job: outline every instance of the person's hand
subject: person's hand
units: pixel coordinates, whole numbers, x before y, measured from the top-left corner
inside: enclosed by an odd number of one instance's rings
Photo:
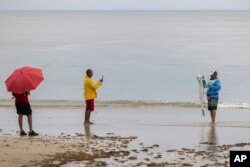
[[[104,74],[101,79],[98,81],[103,82]]]

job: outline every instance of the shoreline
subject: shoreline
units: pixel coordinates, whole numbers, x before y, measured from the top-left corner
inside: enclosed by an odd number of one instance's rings
[[[242,150],[250,150],[250,141],[248,140],[250,128],[249,118],[250,114],[249,110],[234,110],[222,109],[218,111],[218,117],[216,127],[211,127],[209,123],[210,119],[208,111],[205,118],[203,117],[199,108],[153,107],[133,107],[125,108],[107,107],[105,108],[96,108],[91,117],[95,124],[90,126],[83,126],[83,122],[84,110],[77,108],[35,108],[33,114],[33,126],[35,131],[39,133],[39,137],[19,137],[17,117],[15,109],[9,108],[0,108],[0,166],[34,166],[34,164],[47,167],[58,166],[70,167],[83,165],[90,166],[139,166],[143,167],[188,166],[228,166],[229,156],[229,151],[233,149]],[[24,130],[28,129],[26,118],[24,118]]]
[[[122,108],[141,107],[150,108],[155,107],[153,108],[162,107],[166,107],[187,108],[200,108],[200,103],[198,102],[186,101],[163,101],[141,100],[124,100],[102,101],[97,101],[99,100],[95,101],[95,105],[98,107],[104,108],[111,107]],[[85,106],[85,102],[83,99],[82,101],[78,100],[30,100],[31,106],[37,108],[81,108]],[[225,109],[233,109],[231,108],[240,109],[250,109],[250,103],[245,102],[233,103],[228,103],[220,102],[218,108]],[[0,99],[0,108],[14,108],[15,104],[14,100],[10,99]],[[207,104],[205,104],[205,109],[207,108]]]
[[[187,102],[175,101],[177,102],[171,101],[155,101],[135,100],[125,100],[105,101],[97,101],[99,100],[95,101],[95,105],[99,107],[183,107],[196,108],[200,107],[200,104],[195,102]],[[31,100],[30,102],[32,106],[32,107],[43,108],[79,108],[85,106],[85,102],[83,99],[82,101],[76,100]],[[14,100],[0,99],[0,108],[13,108],[15,103]]]

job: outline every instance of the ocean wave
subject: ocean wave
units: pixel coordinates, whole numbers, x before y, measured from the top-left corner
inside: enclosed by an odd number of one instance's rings
[[[219,106],[221,108],[250,108],[250,103],[229,103],[223,102],[225,103],[220,103]]]
[[[199,107],[200,105],[200,104],[195,102],[191,102],[173,101],[161,101],[139,100],[117,100],[115,101],[102,101],[98,102],[102,105],[106,105],[121,106],[128,106],[139,107],[148,106],[152,107],[156,106],[168,106],[185,107]]]
[[[177,101],[159,101],[139,100],[116,100],[112,101],[96,101],[96,105],[102,107],[187,107],[196,108],[200,107],[200,103],[199,102]],[[84,101],[68,100],[32,100],[31,103],[33,107],[39,107],[44,108],[42,107],[53,108],[77,108],[86,106]],[[222,102],[224,103],[219,103],[219,108],[250,108],[250,103],[234,103]],[[14,107],[14,100],[0,100],[0,107]]]

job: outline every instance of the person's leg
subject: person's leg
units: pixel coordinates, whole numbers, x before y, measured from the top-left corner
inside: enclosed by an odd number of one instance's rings
[[[94,99],[92,99],[91,101],[90,99],[89,107],[90,111],[88,116],[90,117],[88,117],[89,123],[90,124],[94,124],[94,123],[90,121],[91,112],[94,111]]]
[[[212,110],[211,113],[212,124],[215,124],[216,112],[216,110]]]
[[[94,123],[90,121],[91,111],[90,111],[88,116],[89,124],[94,124]]]
[[[94,111],[94,99],[90,99],[92,100],[86,100],[86,106],[85,115],[85,119],[84,123],[85,125],[88,124],[95,124],[91,122],[90,121],[91,111]]]
[[[18,120],[20,131],[20,132],[24,131],[23,128],[23,115],[21,114],[18,115]]]
[[[211,99],[211,105],[210,103],[211,109],[210,107],[211,117],[211,122],[214,126],[215,124],[216,112],[218,103],[218,99]]]
[[[18,114],[18,120],[20,131],[20,136],[25,136],[28,134],[24,132],[26,131],[23,130],[23,115],[22,114]]]
[[[29,132],[32,132],[33,131],[32,122],[32,115],[31,114],[27,116],[29,128]]]
[[[210,110],[211,120],[211,124],[214,125],[215,124],[216,110]]]
[[[33,125],[32,118],[32,114],[28,114],[30,115],[27,115],[27,117],[29,128],[29,136],[37,136],[40,135],[33,130],[33,126],[32,123]]]
[[[85,119],[84,124],[89,124],[90,123],[89,118],[90,120],[90,113],[91,113],[89,109],[86,109],[85,112]]]

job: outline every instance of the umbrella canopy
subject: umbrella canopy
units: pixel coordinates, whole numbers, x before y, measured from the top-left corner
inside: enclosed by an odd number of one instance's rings
[[[20,94],[24,93],[28,91],[36,89],[36,88],[44,79],[42,72],[42,70],[40,69],[27,66],[24,66],[24,67],[17,69],[9,76],[5,82],[7,89],[10,92]]]

